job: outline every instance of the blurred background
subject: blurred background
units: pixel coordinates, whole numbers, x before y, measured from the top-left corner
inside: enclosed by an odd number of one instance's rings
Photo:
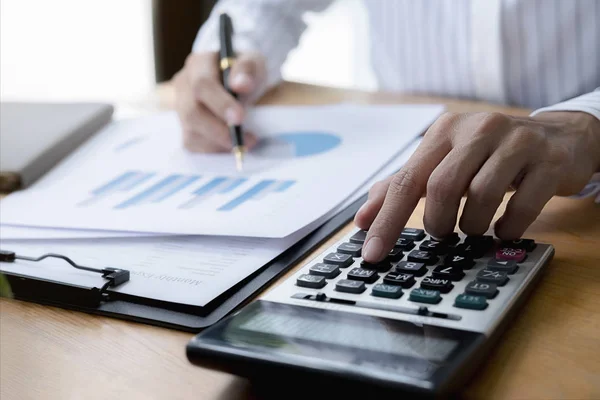
[[[13,0],[0,0],[0,87],[2,100],[49,101],[102,101],[122,104],[117,111],[122,114],[135,113],[135,108],[152,98],[156,84],[167,81],[181,68],[199,28],[208,16],[216,0]],[[284,79],[328,86],[372,90],[376,88],[369,66],[367,23],[361,0],[337,0],[329,9],[319,14],[308,14],[304,16],[309,25],[297,49],[290,55],[283,68]]]

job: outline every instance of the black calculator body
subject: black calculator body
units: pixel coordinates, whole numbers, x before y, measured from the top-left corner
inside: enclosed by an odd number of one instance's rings
[[[296,393],[316,385],[319,395],[310,397],[310,389],[301,397],[321,398],[322,391],[375,394],[379,391],[422,397],[446,397],[460,391],[478,368],[486,364],[486,357],[541,276],[544,268],[554,256],[554,247],[527,239],[503,242],[491,236],[468,237],[456,234],[442,241],[431,238],[422,229],[406,228],[385,261],[375,265],[365,263],[360,256],[366,232],[355,229],[258,299],[194,337],[187,345],[187,356],[191,363],[224,371],[280,388],[282,399],[288,391]]]

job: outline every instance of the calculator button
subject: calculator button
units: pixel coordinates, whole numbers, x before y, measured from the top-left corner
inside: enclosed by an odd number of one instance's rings
[[[494,283],[498,286],[504,286],[508,280],[507,272],[496,271],[485,269],[478,271],[476,276],[476,280],[480,282],[490,283]]]
[[[458,268],[463,269],[470,269],[475,264],[472,258],[467,256],[459,255],[455,255],[449,254],[444,260],[444,265]]]
[[[474,259],[482,257],[486,251],[480,247],[470,244],[462,243],[449,249],[449,254],[454,255],[465,256]]]
[[[493,298],[498,294],[498,290],[496,284],[473,281],[467,285],[465,289],[465,293],[468,294],[480,296],[483,296],[489,299]]]
[[[426,289],[433,290],[437,290],[443,293],[448,293],[453,287],[453,285],[449,279],[443,279],[437,278],[430,276],[426,276],[421,282],[421,288]]]
[[[365,291],[366,287],[364,282],[355,280],[342,279],[337,281],[335,290],[341,292],[359,294]]]
[[[328,279],[332,279],[339,275],[340,271],[339,266],[331,264],[325,264],[319,263],[310,267],[309,272],[310,275],[314,275],[326,277],[324,278]]]
[[[457,267],[447,266],[443,265],[439,265],[433,270],[432,275],[433,277],[443,279],[448,279],[452,281],[459,281],[464,278],[465,274],[461,268]]]
[[[404,251],[412,250],[415,246],[414,241],[410,239],[403,238],[399,238],[396,242],[395,244],[395,248],[398,248]]]
[[[407,261],[402,261],[397,264],[394,270],[395,272],[412,274],[419,277],[424,275],[428,271],[424,263],[415,262]]]
[[[457,307],[462,308],[476,310],[481,310],[485,309],[488,305],[486,298],[487,297],[474,295],[466,294],[461,294],[456,297],[454,305]]]
[[[337,252],[340,253],[344,254],[348,254],[354,257],[360,257],[362,248],[362,244],[352,243],[343,243],[337,248]]]
[[[414,277],[412,274],[393,272],[391,272],[384,276],[383,281],[385,284],[396,285],[400,286],[404,288],[409,288],[413,286],[416,282]]]
[[[368,231],[362,230],[358,231],[348,240],[352,243],[354,243],[363,244],[366,238],[367,232]]]
[[[425,251],[429,251],[439,255],[445,254],[447,251],[448,247],[447,243],[433,240],[425,240],[420,244],[419,249],[420,250]]]
[[[484,253],[485,253],[493,246],[495,242],[493,236],[487,235],[482,235],[480,236],[467,236],[464,241],[465,244],[474,246]]]
[[[390,270],[392,266],[389,260],[385,259],[377,263],[369,263],[365,261],[361,261],[361,268],[368,270],[374,270],[378,272],[386,272]]]
[[[348,273],[347,278],[351,280],[355,280],[362,281],[368,283],[374,283],[380,277],[375,270],[369,270],[361,268],[352,268]]]
[[[408,261],[425,263],[427,265],[434,265],[438,261],[438,257],[431,252],[427,251],[417,250],[412,250],[408,255],[407,259]]]
[[[324,287],[327,283],[325,277],[313,275],[303,274],[298,277],[296,284],[301,287],[319,289]]]
[[[516,249],[522,249],[526,251],[526,252],[530,252],[536,248],[536,244],[534,240],[530,239],[515,239],[517,240],[507,241],[503,241],[502,243],[502,247],[504,247]]]
[[[402,250],[399,248],[393,248],[389,253],[387,259],[390,261],[397,261],[401,260],[404,255]]]
[[[323,258],[324,263],[337,265],[341,268],[344,268],[349,266],[352,265],[354,261],[351,255],[338,253],[331,253],[326,256]]]
[[[409,300],[416,302],[426,303],[431,304],[438,304],[441,300],[440,292],[436,290],[429,290],[421,288],[416,288],[411,291],[410,297],[409,295]]]
[[[382,284],[373,285],[372,294],[373,296],[380,297],[397,299],[402,296],[403,292],[401,287],[396,285]]]
[[[510,275],[515,273],[518,268],[516,261],[512,260],[505,260],[503,261],[492,259],[487,263],[486,269],[505,272]]]
[[[504,247],[497,250],[496,255],[496,259],[501,261],[506,260],[513,260],[518,263],[522,262],[526,256],[526,251],[523,249],[508,248]]]
[[[401,238],[410,239],[414,240],[415,241],[419,241],[425,238],[425,233],[423,229],[408,228],[404,228],[400,235]]]
[[[442,238],[436,238],[432,237],[431,240],[435,240],[437,242],[442,242],[449,246],[452,246],[459,242],[460,242],[460,237],[457,232],[453,232],[450,234]]]

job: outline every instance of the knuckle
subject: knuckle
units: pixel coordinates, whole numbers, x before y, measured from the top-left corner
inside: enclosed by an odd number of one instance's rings
[[[469,189],[469,197],[475,204],[485,206],[491,206],[499,202],[498,196],[489,186],[484,183],[476,182],[472,182]]]
[[[553,146],[549,148],[547,157],[548,161],[552,166],[559,167],[567,166],[571,165],[575,163],[573,159],[572,154],[569,149],[563,146]]]
[[[404,168],[398,172],[390,182],[388,190],[388,193],[394,196],[403,196],[410,195],[414,192],[420,190],[416,172],[411,168]]]
[[[433,176],[429,179],[427,185],[427,199],[436,203],[442,203],[446,202],[449,198],[453,198],[457,196],[457,186],[453,184],[452,180],[445,179],[439,175]]]

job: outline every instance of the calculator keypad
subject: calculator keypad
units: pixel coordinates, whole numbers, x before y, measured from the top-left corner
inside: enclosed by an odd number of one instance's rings
[[[394,306],[398,305],[399,314],[408,309],[418,316],[434,313],[436,317],[457,321],[467,318],[470,323],[483,326],[486,319],[483,315],[502,309],[530,271],[536,268],[536,261],[550,246],[527,239],[510,242],[502,242],[492,236],[467,236],[454,233],[444,238],[433,238],[421,229],[406,228],[402,232],[394,247],[383,261],[374,264],[366,262],[360,257],[366,236],[366,231],[355,231],[333,245],[299,271],[288,288],[288,298],[298,299],[305,295],[323,299],[338,299],[340,304],[351,304],[355,299],[363,309],[371,304],[378,305],[387,312],[396,312]],[[460,322],[455,325],[446,325],[460,328]]]

